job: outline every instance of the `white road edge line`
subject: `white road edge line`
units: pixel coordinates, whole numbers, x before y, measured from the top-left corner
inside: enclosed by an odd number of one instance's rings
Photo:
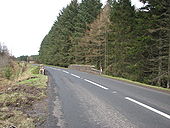
[[[103,89],[107,90],[109,89],[105,87],[96,83],[86,79],[84,79],[85,81],[95,85]]]
[[[64,69],[63,72],[69,74],[69,72],[65,71]]]
[[[154,108],[144,104],[131,98],[127,97],[124,98],[126,99],[137,104],[150,110],[154,112],[167,118],[170,119],[170,115],[169,115]]]
[[[75,77],[79,78],[81,77],[74,74],[70,74]]]

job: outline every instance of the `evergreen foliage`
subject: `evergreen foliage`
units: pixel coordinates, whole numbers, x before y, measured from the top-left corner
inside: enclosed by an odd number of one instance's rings
[[[88,64],[95,65],[98,69],[102,67],[105,68],[106,68],[105,63],[106,65],[106,59],[105,59],[107,55],[107,50],[106,52],[107,44],[107,37],[109,29],[110,20],[109,19],[109,12],[110,8],[109,5],[106,5],[102,10],[101,12],[93,23],[88,26],[89,28],[86,32],[84,36],[80,39],[78,44],[80,52],[81,52],[81,57],[85,58],[84,59],[83,64]]]
[[[135,19],[135,11],[133,6],[131,6],[131,2],[128,0],[121,0],[118,2],[114,1],[111,3],[111,7],[110,18],[111,23],[110,27],[111,31],[109,34],[109,58],[109,64],[108,73],[116,76],[120,76],[125,78],[129,77],[130,78],[129,74],[132,69],[133,71],[134,65],[133,67],[134,63],[130,57],[132,50],[134,46],[134,37]],[[133,75],[136,76],[136,74]]]
[[[57,65],[62,66],[68,66],[69,64],[76,63],[77,57],[75,57],[75,54],[79,54],[78,53],[76,49],[78,47],[77,45],[77,41],[78,41],[80,37],[82,37],[85,32],[87,28],[87,24],[89,24],[96,18],[100,11],[102,5],[99,0],[83,0],[80,4],[76,1],[78,0],[73,0],[67,7],[63,9],[57,19],[49,33],[44,39],[41,45],[40,52],[39,50],[40,55],[40,59],[42,63]]]
[[[23,56],[25,55],[18,57],[17,58],[18,61],[23,61],[27,62],[28,60],[28,56]]]
[[[108,0],[107,4],[102,10],[100,0],[83,0],[78,4],[77,0],[73,0],[67,7],[62,10],[56,21],[48,34],[47,34],[42,42],[39,54],[40,61],[43,63],[61,66],[67,66],[71,64],[86,64],[95,65],[98,69],[102,67],[107,74],[130,79],[158,86],[166,87],[170,88],[170,16],[170,1],[164,0],[140,0],[141,2],[146,3],[145,6],[140,9],[135,9],[130,0]]]

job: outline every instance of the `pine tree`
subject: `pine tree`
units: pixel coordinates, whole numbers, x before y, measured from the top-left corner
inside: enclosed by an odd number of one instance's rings
[[[129,71],[131,67],[131,60],[128,59],[128,57],[129,51],[133,44],[132,44],[134,25],[135,11],[133,6],[131,6],[131,2],[128,0],[119,0],[118,2],[116,1],[112,1],[111,4],[111,13],[110,15],[111,25],[110,27],[111,31],[109,35],[109,53],[109,63],[108,72],[113,75],[117,76],[126,77],[126,78],[130,77],[129,75]]]
[[[86,64],[95,65],[98,69],[101,67],[105,68],[106,67],[107,51],[107,39],[108,25],[110,24],[109,17],[109,12],[110,8],[109,5],[106,5],[101,11],[100,16],[99,14],[97,18],[94,22],[88,26],[89,28],[89,30],[87,30],[84,37],[82,37],[78,45],[80,46],[80,49],[82,49],[81,54],[83,54],[85,59],[84,63]]]
[[[40,52],[40,60],[45,63],[50,64],[64,66],[66,66],[72,63],[72,57],[70,52],[72,47],[72,41],[71,43],[72,38],[72,35],[75,31],[74,26],[75,24],[74,20],[77,15],[78,11],[78,6],[77,0],[73,0],[67,7],[63,9],[57,19],[49,33],[44,39],[41,45]]]
[[[152,62],[152,66],[150,66],[150,70],[153,71],[149,74],[150,76],[149,80],[150,79],[154,85],[162,86],[165,87],[168,82],[168,65],[169,43],[168,35],[169,25],[169,17],[168,8],[170,4],[168,1],[164,0],[143,0],[141,1],[146,2],[149,4],[143,9],[147,10],[150,15],[150,26],[148,30],[150,37],[151,35],[152,45],[153,43],[152,48],[155,51],[152,51],[152,58],[148,61]]]
[[[75,19],[76,22],[75,27],[75,32],[73,38],[74,46],[72,50],[74,53],[75,59],[75,63],[85,63],[85,58],[83,53],[82,52],[81,46],[79,45],[80,43],[79,44],[81,37],[83,37],[84,36],[86,31],[89,30],[89,26],[88,25],[94,21],[97,17],[100,12],[102,5],[100,2],[100,0],[83,0],[79,7],[79,10],[76,18]]]
[[[87,28],[87,24],[91,23],[97,16],[99,13],[102,5],[99,0],[83,0],[81,4],[78,4],[77,0],[73,0],[67,7],[62,10],[56,21],[48,34],[44,39],[41,45],[40,51],[40,60],[44,63],[62,66],[67,66],[70,64],[75,63],[75,52],[76,47],[80,47],[78,46],[77,46],[79,38],[84,34]]]
[[[73,0],[67,7],[62,10],[56,21],[50,31],[45,37],[41,45],[39,58],[43,63],[62,66],[67,66],[74,63],[81,64],[87,64],[94,65],[98,68],[103,67],[106,72],[111,75],[122,77],[154,85],[170,88],[170,14],[170,1],[164,0],[141,0],[142,2],[147,3],[143,8],[136,10],[131,4],[130,0],[108,0],[107,5],[101,10],[102,5],[99,0],[84,0],[79,4],[77,0]]]

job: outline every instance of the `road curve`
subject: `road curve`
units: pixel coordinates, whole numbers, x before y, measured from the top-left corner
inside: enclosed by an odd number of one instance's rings
[[[170,128],[170,95],[165,93],[150,89],[138,86],[124,82],[107,78],[100,76],[74,70],[51,67],[46,67],[50,78],[49,85],[54,92],[53,105],[52,109],[49,109],[52,116],[48,120],[48,127],[53,128],[59,127],[64,128]],[[51,120],[56,117],[56,120]]]

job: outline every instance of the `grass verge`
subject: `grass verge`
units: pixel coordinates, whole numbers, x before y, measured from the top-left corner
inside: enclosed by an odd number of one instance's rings
[[[36,126],[36,121],[39,121],[40,117],[41,119],[42,117],[38,115],[38,117],[34,112],[34,116],[32,116],[30,111],[33,111],[33,105],[45,98],[46,98],[47,78],[47,76],[42,75],[38,74],[39,68],[38,66],[27,65],[24,72],[15,80],[12,80],[15,82],[10,82],[13,84],[4,83],[2,87],[0,87],[0,126],[3,128],[9,127],[26,128],[35,128]],[[28,112],[28,109],[30,113],[26,113]]]
[[[170,89],[156,86],[149,85],[147,84],[134,81],[126,79],[123,78],[110,76],[106,75],[101,75],[107,78],[109,78],[121,81],[136,85],[144,87],[151,88],[156,90],[160,90],[161,91],[170,93]]]

